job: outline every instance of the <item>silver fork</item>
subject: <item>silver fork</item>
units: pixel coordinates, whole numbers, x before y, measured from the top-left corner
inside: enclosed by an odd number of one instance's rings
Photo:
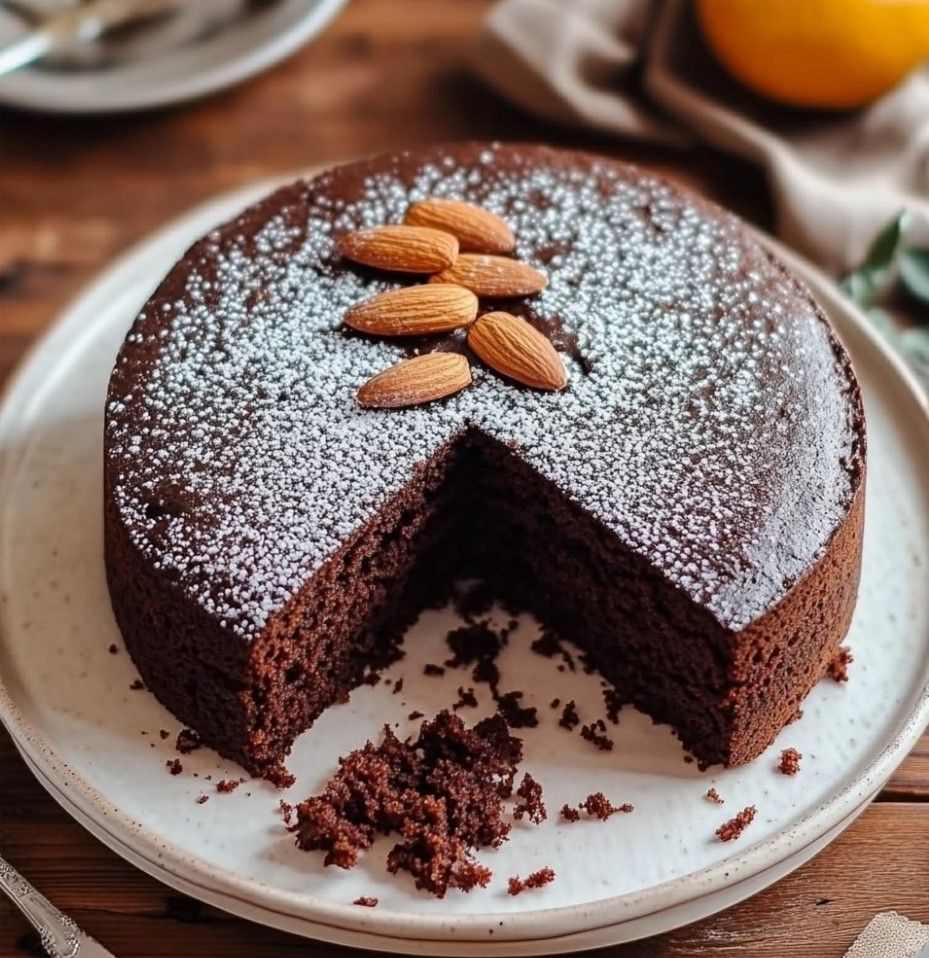
[[[78,927],[74,921],[55,907],[6,861],[0,856],[0,886],[39,934],[41,943],[50,958],[115,958],[112,954]]]
[[[0,76],[68,47],[86,48],[95,41],[105,38],[110,32],[129,24],[161,18],[177,12],[184,0],[89,0],[76,6],[66,7],[39,19],[28,33],[0,50]],[[31,12],[24,3],[6,3],[7,8],[24,16]]]

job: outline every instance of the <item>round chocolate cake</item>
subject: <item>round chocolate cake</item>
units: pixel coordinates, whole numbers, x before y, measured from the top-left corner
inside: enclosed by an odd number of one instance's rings
[[[745,763],[765,749],[825,671],[850,625],[860,568],[865,467],[864,413],[849,359],[811,295],[733,216],[644,171],[605,158],[532,146],[469,144],[420,150],[354,163],[282,189],[194,245],[149,300],[125,340],[110,382],[105,427],[105,541],[108,578],[115,616],[144,681],[160,700],[208,743],[254,772],[274,776],[296,735],[396,652],[397,639],[425,606],[441,599],[459,577],[483,578],[507,604],[531,612],[564,639],[572,640],[624,698],[673,729],[704,762]],[[339,241],[358,228],[401,223],[411,204],[429,197],[465,200],[501,217],[516,235],[515,258],[545,274],[549,283],[537,296],[480,301],[480,313],[503,308],[537,329],[557,348],[569,381],[559,392],[526,388],[498,375],[470,352],[465,331],[399,339],[373,336],[345,327],[345,312],[375,294],[428,279],[358,266],[339,253]],[[432,350],[466,354],[474,383],[446,399],[404,409],[367,409],[355,399],[361,385],[400,359]]]

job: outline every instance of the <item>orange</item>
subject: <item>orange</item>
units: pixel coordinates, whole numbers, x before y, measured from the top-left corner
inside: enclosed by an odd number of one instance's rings
[[[777,101],[801,107],[843,109],[859,107],[890,91],[929,56],[929,0],[697,0],[698,19],[707,42],[730,73],[753,90]]]

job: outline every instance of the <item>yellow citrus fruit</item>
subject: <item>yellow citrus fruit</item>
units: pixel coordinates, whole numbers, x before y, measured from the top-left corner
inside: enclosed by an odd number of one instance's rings
[[[703,34],[720,61],[735,77],[759,93],[784,103],[806,107],[842,109],[862,106],[890,90],[929,56],[929,0],[697,0],[697,11]]]

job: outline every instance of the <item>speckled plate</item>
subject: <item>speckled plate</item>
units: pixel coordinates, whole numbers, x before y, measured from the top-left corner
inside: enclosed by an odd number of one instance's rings
[[[267,183],[220,198],[175,222],[119,261],[74,304],[40,343],[11,386],[0,417],[2,637],[0,641],[0,714],[39,780],[64,807],[107,845],[161,881],[244,917],[332,942],[406,953],[511,955],[542,954],[606,945],[657,933],[718,911],[778,879],[822,848],[864,808],[912,746],[929,718],[929,488],[927,407],[907,373],[824,277],[776,246],[819,295],[851,351],[863,386],[869,423],[870,449],[863,585],[849,641],[856,655],[849,684],[820,683],[805,703],[803,719],[789,726],[765,754],[745,768],[699,772],[668,731],[629,709],[623,710],[612,753],[601,752],[559,727],[550,700],[575,698],[585,722],[603,715],[597,678],[565,671],[527,649],[536,626],[524,619],[501,661],[505,687],[521,687],[543,717],[540,728],[525,732],[526,768],[542,783],[551,818],[539,827],[521,821],[504,847],[478,856],[496,875],[488,888],[439,900],[415,890],[409,877],[386,875],[384,839],[350,872],[322,868],[321,857],[296,850],[277,812],[280,799],[296,801],[316,791],[334,770],[338,756],[375,736],[386,721],[405,734],[417,725],[410,712],[434,713],[454,700],[467,674],[450,671],[441,679],[424,677],[422,664],[445,658],[443,638],[452,620],[448,613],[428,612],[406,638],[406,656],[387,676],[405,679],[400,695],[385,683],[356,691],[348,704],[332,708],[298,741],[289,763],[298,783],[284,794],[259,781],[246,781],[230,794],[218,794],[215,783],[242,773],[207,749],[182,757],[183,772],[173,777],[167,769],[179,723],[147,692],[130,689],[136,676],[110,612],[102,560],[101,485],[103,399],[112,362],[130,321],[162,275],[191,241],[270,188]],[[608,822],[559,823],[556,809],[598,790],[636,809]],[[555,868],[557,880],[540,890],[508,897],[505,880],[545,865]],[[738,841],[723,844],[713,836],[718,825],[751,803],[758,816]],[[790,745],[804,753],[800,774],[790,778],[775,771],[780,750]],[[462,715],[472,721],[487,713],[487,696]],[[351,904],[359,895],[379,898],[376,909]],[[726,802],[716,807],[703,797],[712,785]]]

